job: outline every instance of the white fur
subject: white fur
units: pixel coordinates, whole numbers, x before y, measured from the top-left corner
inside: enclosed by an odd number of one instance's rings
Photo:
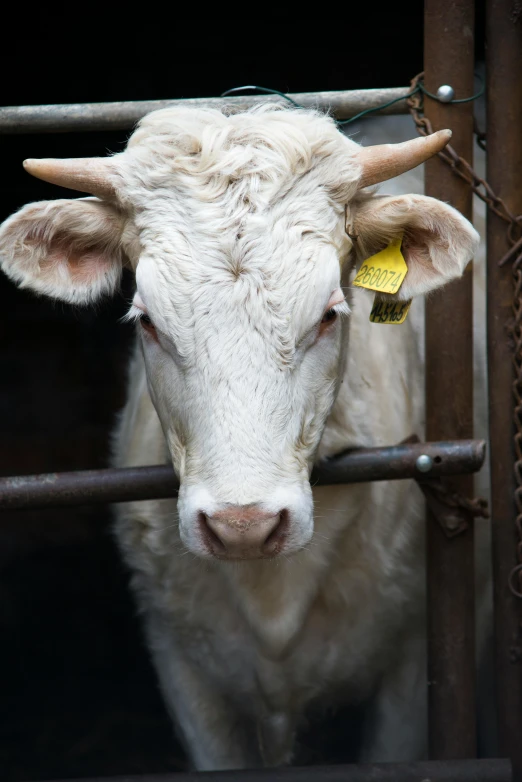
[[[391,444],[423,429],[422,359],[419,344],[421,312],[416,302],[404,327],[369,325],[370,294],[350,288],[355,263],[404,232],[404,249],[409,269],[400,297],[422,294],[461,274],[477,248],[477,235],[467,221],[447,205],[418,195],[381,198],[356,188],[361,175],[356,144],[340,134],[331,120],[312,112],[267,109],[227,116],[212,110],[167,109],[145,117],[122,154],[114,157],[122,182],[117,204],[96,204],[115,220],[113,268],[118,268],[120,252],[136,270],[139,309],[146,309],[157,329],[157,339],[143,331],[130,368],[129,398],[116,438],[116,465],[155,464],[171,460],[181,479],[179,503],[167,500],[132,503],[118,510],[117,537],[128,563],[165,699],[197,769],[281,763],[291,759],[294,734],[306,705],[376,697],[362,758],[383,761],[419,758],[425,750],[423,500],[410,481],[312,489],[307,480],[314,461],[348,447]],[[289,508],[291,523],[285,546],[277,560],[228,563],[210,558],[196,522],[199,513],[252,502],[273,513]],[[27,265],[27,227],[45,219],[50,207],[34,205],[23,209],[0,233],[2,267],[16,280],[53,294],[52,265],[46,264],[46,242],[42,241],[39,258],[45,285],[35,264]],[[318,335],[318,326],[332,294],[342,285],[353,312]],[[356,253],[345,230],[345,219],[358,237]],[[55,295],[66,297],[60,268]],[[95,270],[91,270],[94,292],[102,290]],[[67,223],[68,206],[61,207],[61,226]]]

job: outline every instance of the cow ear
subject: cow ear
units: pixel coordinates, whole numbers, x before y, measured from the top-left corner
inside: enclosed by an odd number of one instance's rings
[[[104,294],[113,293],[119,283],[122,267],[121,237],[124,226],[124,216],[113,206],[94,198],[72,200],[59,200],[29,204],[13,215],[0,226],[0,267],[18,285],[70,303],[83,304],[94,301]]]
[[[398,294],[389,298],[404,300],[429,292],[460,276],[477,251],[480,239],[472,225],[455,209],[444,203],[429,197],[411,194],[400,196],[370,196],[352,204],[348,213],[349,233],[355,232],[358,237],[354,244],[358,264],[381,250],[393,240],[403,234],[401,250],[408,267],[408,272]]]

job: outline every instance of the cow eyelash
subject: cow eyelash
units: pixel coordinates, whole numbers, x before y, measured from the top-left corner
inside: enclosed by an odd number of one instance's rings
[[[132,304],[129,310],[122,318],[122,322],[130,323],[137,322],[140,318],[144,311]]]
[[[127,313],[122,319],[123,322],[130,322],[135,323],[139,321],[142,326],[149,331],[155,328],[153,323],[149,315],[141,309],[132,304],[130,309]]]
[[[333,322],[337,316],[345,317],[350,315],[351,311],[349,306],[345,299],[343,301],[331,307],[325,312],[321,321],[324,324],[329,322]]]

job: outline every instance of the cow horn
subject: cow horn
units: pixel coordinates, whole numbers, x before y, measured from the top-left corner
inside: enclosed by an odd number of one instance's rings
[[[402,143],[377,145],[363,148],[359,151],[358,160],[362,167],[362,174],[359,184],[360,188],[371,186],[395,177],[421,164],[444,148],[451,138],[452,132],[448,130],[441,130],[425,137],[419,137]]]
[[[71,159],[26,159],[23,164],[27,172],[35,177],[53,184],[79,191],[103,198],[114,198],[116,191],[115,181],[116,177],[116,170],[111,158],[75,158]]]

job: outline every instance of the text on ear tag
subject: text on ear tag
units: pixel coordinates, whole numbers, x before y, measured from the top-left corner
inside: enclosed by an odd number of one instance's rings
[[[401,251],[402,234],[397,239],[392,241],[386,248],[364,261],[353,283],[355,286],[369,289],[384,293],[397,293],[408,271],[407,266]]]
[[[380,299],[376,296],[371,311],[369,320],[373,323],[391,325],[400,325],[405,321],[411,305],[412,300],[396,302],[387,302]]]

